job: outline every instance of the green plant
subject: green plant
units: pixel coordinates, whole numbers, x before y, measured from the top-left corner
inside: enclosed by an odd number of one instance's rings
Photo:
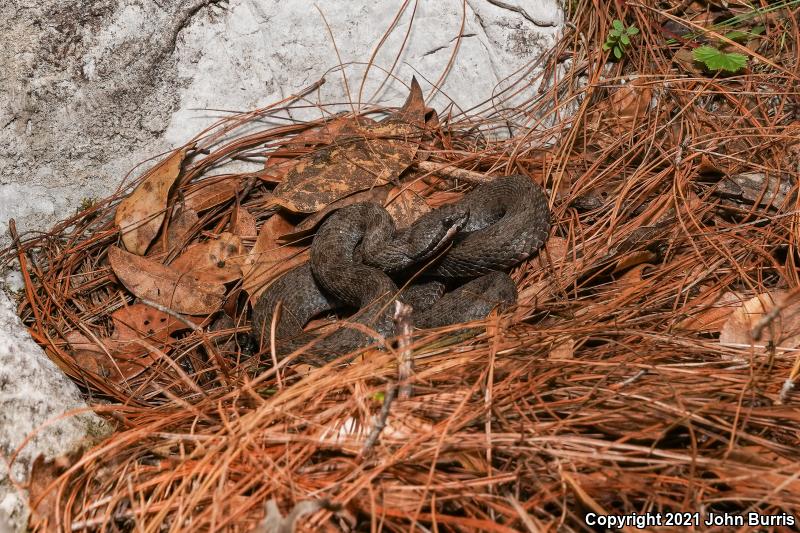
[[[694,49],[693,54],[694,60],[704,64],[709,71],[719,71],[724,70],[731,73],[739,72],[747,63],[748,59],[745,55],[737,53],[728,53],[709,45],[703,45]]]
[[[639,33],[639,29],[635,26],[626,27],[621,20],[615,19],[612,23],[612,27],[602,47],[604,51],[612,50],[613,54],[617,59],[621,59],[627,46],[631,45],[631,37]]]

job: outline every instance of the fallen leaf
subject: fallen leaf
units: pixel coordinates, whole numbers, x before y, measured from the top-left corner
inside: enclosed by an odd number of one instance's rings
[[[573,359],[575,341],[570,337],[564,337],[553,342],[553,346],[550,351],[549,355],[549,359]]]
[[[323,148],[307,156],[299,158],[297,165],[290,170],[285,180],[275,188],[273,202],[292,211],[310,213],[318,211],[333,202],[357,192],[386,184],[400,175],[411,163],[417,148],[417,143],[385,138],[370,138],[342,140],[339,144]]]
[[[191,275],[196,280],[211,284],[227,283],[242,278],[242,270],[241,266],[244,260],[242,242],[239,236],[225,231],[218,238],[192,244],[180,255],[169,264],[170,268],[177,272]]]
[[[257,222],[255,217],[248,210],[241,206],[237,206],[231,216],[231,221],[230,225],[232,233],[242,238],[256,238],[258,233],[257,228]]]
[[[770,175],[760,172],[752,172],[723,177],[716,185],[714,189],[714,194],[725,198],[732,198],[745,203],[778,209],[783,209],[789,197],[793,204],[797,190],[792,178],[788,175]]]
[[[32,464],[28,484],[28,499],[30,510],[30,515],[28,521],[28,530],[47,533],[61,531],[59,527],[61,506],[59,502],[59,489],[58,478],[79,460],[83,452],[77,451],[70,454],[57,457],[51,460],[46,460],[44,455],[37,455]]]
[[[108,251],[110,265],[117,277],[128,290],[138,297],[153,301],[179,313],[193,315],[203,315],[212,313],[222,305],[225,289],[224,285],[199,281],[190,275],[183,274],[169,267],[127,252],[117,247],[111,247]]]
[[[339,200],[335,201],[313,214],[307,217],[296,226],[292,232],[283,235],[283,239],[294,239],[306,235],[311,231],[329,214],[333,211],[354,203],[365,202],[369,202],[384,203],[391,188],[390,184],[355,193]]]
[[[204,211],[233,199],[238,189],[241,178],[237,176],[215,176],[192,184],[185,195],[185,208],[199,212]]]
[[[752,338],[752,331],[756,324],[774,307],[777,302],[781,302],[786,295],[786,291],[775,291],[771,293],[763,293],[746,301],[731,314],[721,329],[719,341],[723,346],[764,348],[769,344],[774,345],[776,349],[787,350],[797,347],[800,342],[800,302],[791,303],[766,327],[762,329],[761,339],[757,340]]]
[[[596,139],[597,143],[616,142],[620,135],[628,134],[637,124],[644,120],[650,107],[652,95],[652,91],[647,84],[648,80],[644,78],[638,78],[613,89],[608,97],[597,105],[596,110],[592,112],[588,119],[588,123],[592,131],[603,134],[601,139]]]
[[[386,205],[387,210],[394,220],[397,227],[402,228],[409,227],[418,217],[432,210],[420,193],[430,187],[421,181],[416,181],[405,185],[400,186],[396,186],[389,192]]]
[[[116,352],[108,354],[102,352],[87,350],[79,350],[72,356],[77,366],[86,372],[91,373],[115,384],[124,384],[138,376],[153,366],[157,360],[158,355],[149,351],[146,347],[141,346],[141,350],[132,351],[133,345],[129,344],[128,351]]]
[[[255,245],[248,255],[243,266],[243,283],[242,287],[250,296],[250,301],[254,303],[267,286],[282,273],[308,260],[308,252],[306,248],[279,244],[281,237],[295,229],[293,225],[280,214],[276,212],[263,224]]]
[[[330,145],[298,158],[296,163],[288,172],[285,179],[275,188],[273,202],[293,212],[313,213],[333,202],[357,192],[386,184],[398,178],[411,164],[417,151],[424,125],[424,105],[419,106],[422,97],[419,85],[412,81],[412,91],[403,107],[378,124],[359,124],[355,130],[336,137]]]
[[[414,125],[421,128],[425,126],[426,122],[425,117],[428,110],[425,105],[424,98],[421,88],[415,77],[412,77],[411,83],[409,89],[409,94],[402,107],[389,116],[384,122],[390,123],[393,122],[400,122]],[[433,115],[436,119],[438,125],[438,117],[434,111]]]
[[[732,291],[726,291],[721,294],[717,300],[707,307],[696,314],[681,321],[675,326],[678,328],[698,332],[707,332],[714,333],[719,332],[724,325],[728,318],[737,308],[741,307],[743,298],[740,294]]]
[[[307,129],[293,137],[290,141],[271,153],[265,163],[265,168],[280,166],[285,163],[295,161],[299,155],[313,147],[332,144],[337,138],[343,135],[357,133],[358,124],[371,124],[375,122],[366,117],[360,117],[356,119],[350,116],[339,116],[319,126]],[[300,153],[293,153],[300,150]]]
[[[673,55],[673,60],[681,69],[687,73],[697,77],[703,77],[704,73],[702,69],[695,61],[694,55],[690,49],[686,48],[682,48]]]
[[[148,172],[147,176],[128,197],[124,198],[117,207],[115,214],[115,223],[120,229],[123,244],[128,251],[142,256],[157,234],[165,216],[165,211],[170,190],[180,174],[181,166],[189,147],[174,152],[165,160]]]
[[[557,236],[553,236],[548,239],[544,247],[532,261],[537,271],[541,273],[538,280],[522,286],[519,291],[513,316],[513,320],[522,320],[543,303],[553,300],[558,293],[567,285],[573,282],[578,268],[569,254],[569,245],[568,240]]]
[[[426,198],[426,202],[433,210],[443,205],[453,203],[457,201],[463,197],[463,193],[450,191],[435,191]]]
[[[199,220],[197,212],[192,209],[187,208],[183,208],[171,219],[165,234],[165,242],[162,247],[162,251],[168,251],[173,247],[180,246],[186,239]]]
[[[144,339],[158,346],[169,342],[171,334],[189,328],[186,324],[170,315],[143,303],[137,303],[120,308],[110,315],[115,328],[111,338],[121,343],[135,339]]]

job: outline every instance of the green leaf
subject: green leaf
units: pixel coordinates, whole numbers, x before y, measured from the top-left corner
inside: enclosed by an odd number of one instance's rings
[[[622,35],[620,39],[620,42],[624,45],[629,45],[630,43],[630,38],[627,36],[629,35]]]
[[[629,36],[631,36],[635,35],[639,33],[639,29],[635,26],[631,26],[626,29]]]
[[[619,46],[615,46],[613,49],[613,52],[615,56],[617,59],[621,59],[622,55],[622,50]]]
[[[610,35],[615,37],[619,37],[623,35],[623,30],[613,29],[610,31]]]
[[[613,28],[619,30],[620,32],[624,30],[624,24],[618,19],[613,19],[612,24]]]
[[[723,35],[726,38],[735,41],[745,41],[750,34],[747,32],[738,30],[734,30]]]
[[[753,27],[750,33],[753,35],[760,35],[764,33],[766,28],[762,25],[758,25]]]
[[[373,400],[377,402],[382,404],[384,402],[385,398],[385,392],[382,391],[378,391],[373,394]]]
[[[748,60],[747,56],[737,53],[725,53],[711,46],[705,45],[696,48],[693,52],[693,56],[695,60],[704,64],[709,70],[714,71],[724,70],[733,73],[739,71],[746,65]]]
[[[611,48],[611,44],[609,42],[605,42],[602,46],[603,51],[607,51]]]

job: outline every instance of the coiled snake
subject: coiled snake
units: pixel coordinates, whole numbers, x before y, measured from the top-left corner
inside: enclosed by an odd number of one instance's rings
[[[424,329],[484,318],[495,306],[512,304],[516,299],[516,287],[505,271],[528,258],[546,242],[550,227],[550,215],[544,191],[524,175],[512,175],[479,185],[460,200],[425,214],[406,229],[397,231],[389,214],[377,203],[358,203],[337,210],[321,225],[312,243],[310,262],[287,272],[266,289],[253,307],[252,330],[257,339],[268,342],[275,309],[280,300],[282,310],[276,328],[277,353],[283,355],[313,342],[306,351],[325,360],[350,352],[375,340],[363,327],[345,327],[321,339],[302,330],[311,317],[335,308],[350,307],[360,310],[354,321],[383,337],[393,336],[390,301],[399,297],[414,307],[414,324]],[[401,293],[392,277],[404,277],[420,268],[453,243],[423,274],[427,282],[409,287]],[[442,296],[444,283],[477,278]]]

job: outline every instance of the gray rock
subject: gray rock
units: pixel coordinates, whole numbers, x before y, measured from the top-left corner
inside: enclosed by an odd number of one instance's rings
[[[420,2],[411,25],[413,2],[407,8],[375,56],[363,88],[364,67],[395,16],[398,3],[386,1],[329,2],[264,0],[91,0],[6,0],[0,22],[0,68],[6,80],[0,87],[0,224],[15,217],[20,231],[45,229],[80,205],[84,198],[108,196],[136,164],[182,143],[230,111],[249,110],[294,94],[325,76],[327,82],[301,104],[306,105],[273,120],[318,118],[323,113],[315,104],[351,101],[395,105],[402,102],[410,76],[416,72],[427,94],[446,69],[463,21],[459,51],[440,89],[428,102],[439,110],[465,111],[497,94],[513,77],[526,76],[525,67],[553,44],[562,16],[556,0],[517,1],[467,0],[465,13],[460,0]],[[331,34],[335,39],[344,68],[340,69]],[[0,232],[0,246],[8,243],[6,232]],[[395,80],[385,73],[394,66]]]
[[[21,528],[27,521],[27,494],[18,491],[12,482],[26,484],[33,460],[40,454],[52,458],[66,453],[91,440],[101,436],[109,430],[104,421],[90,412],[58,419],[69,411],[87,407],[77,388],[56,366],[30,337],[15,312],[15,307],[6,295],[0,290],[0,454],[4,460],[0,470],[0,512],[10,517],[15,528]],[[35,435],[21,450],[9,471],[7,463],[16,451],[35,430]]]

